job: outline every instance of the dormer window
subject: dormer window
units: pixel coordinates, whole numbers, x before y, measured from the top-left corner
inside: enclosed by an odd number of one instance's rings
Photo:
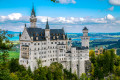
[[[55,39],[55,36],[53,36],[53,39]]]
[[[60,36],[57,36],[57,40],[59,37]]]
[[[39,36],[39,34],[36,35]]]
[[[33,40],[33,37],[31,37],[31,40]]]
[[[36,37],[36,40],[38,40],[38,37]]]

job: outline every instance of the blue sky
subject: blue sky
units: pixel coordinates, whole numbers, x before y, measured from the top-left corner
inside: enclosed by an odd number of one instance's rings
[[[23,30],[24,29],[24,25],[26,22],[28,27],[30,26],[29,22],[29,18],[31,11],[32,7],[32,3],[34,3],[35,8],[37,17],[38,19],[37,26],[40,27],[44,28],[45,26],[46,19],[48,16],[50,27],[53,28],[60,28],[64,27],[67,33],[68,32],[81,32],[81,29],[85,26],[87,26],[90,32],[119,32],[120,30],[120,0],[59,0],[59,3],[54,3],[49,0],[0,0],[0,28],[5,29],[12,31],[16,31],[18,32]]]

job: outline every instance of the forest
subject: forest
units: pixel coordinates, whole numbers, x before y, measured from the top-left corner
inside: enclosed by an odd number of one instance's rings
[[[30,66],[27,70],[23,65],[19,65],[18,59],[14,59],[14,58],[9,59],[9,53],[8,53],[14,46],[14,44],[10,41],[9,41],[8,37],[12,37],[12,35],[8,34],[7,35],[7,31],[4,31],[0,30],[0,80],[97,80],[105,80],[103,79],[112,80],[120,80],[120,56],[119,56],[114,53],[114,49],[104,50],[102,54],[96,56],[94,50],[90,50],[89,55],[91,63],[91,68],[88,73],[90,74],[88,75],[87,76],[84,72],[78,79],[78,77],[75,73],[71,73],[71,69],[69,70],[64,69],[62,65],[62,64],[56,62],[52,63],[49,67],[45,66],[43,68],[41,60],[36,60],[38,64],[38,69],[36,69],[33,73],[30,69]]]

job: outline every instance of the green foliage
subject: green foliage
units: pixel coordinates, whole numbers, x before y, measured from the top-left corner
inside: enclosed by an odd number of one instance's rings
[[[120,78],[120,56],[118,56],[115,54],[115,50],[113,49],[109,49],[111,50],[104,50],[103,54],[100,54],[95,56],[93,51],[90,51],[90,59],[92,63],[91,66],[91,70],[90,71],[91,77],[90,75],[91,80],[98,79],[99,80],[103,80],[105,76],[107,79],[108,80],[119,80]],[[113,74],[114,74],[114,76],[110,75]],[[118,78],[115,78],[116,77]],[[116,79],[113,79],[114,78]]]
[[[90,50],[89,55],[90,59],[92,63],[95,63],[95,52],[92,50]]]
[[[13,58],[13,60],[12,58],[9,64],[10,73],[11,72],[15,72],[19,70],[19,65],[18,60]]]
[[[5,70],[0,69],[0,80],[12,80],[12,78],[10,76],[9,70],[7,68],[6,70],[4,69]]]
[[[9,41],[8,37],[9,38],[10,37],[14,37],[12,35],[8,34],[7,35],[7,31],[1,30],[0,31],[0,62],[4,62],[5,63],[8,59],[8,55],[9,57],[8,51],[13,47],[13,43]]]
[[[88,78],[84,72],[80,77],[80,80],[88,80]]]
[[[51,0],[52,2],[56,2],[56,0]]]

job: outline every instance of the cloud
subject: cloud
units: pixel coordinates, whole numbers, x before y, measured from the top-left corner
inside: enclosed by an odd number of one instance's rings
[[[18,13],[13,13],[9,15],[8,14],[8,18],[11,20],[17,20],[21,18],[22,16],[22,14]]]
[[[114,6],[113,6],[109,8],[108,9],[108,10],[113,11],[114,10]]]
[[[75,4],[77,2],[74,0],[59,0],[59,3],[66,4],[71,3]]]
[[[120,7],[120,0],[109,0],[109,3],[113,5],[119,5]]]
[[[22,14],[20,13],[11,13],[13,14],[9,14],[8,16],[0,16],[0,21],[1,21],[4,22],[2,21],[13,20],[19,20],[22,16]]]
[[[109,20],[114,20],[115,19],[114,16],[113,16],[110,14],[108,14],[105,18]]]
[[[56,28],[58,29],[59,27],[59,29],[63,27],[64,27],[66,32],[80,32],[80,29],[81,31],[83,27],[86,26],[90,29],[90,32],[111,32],[109,31],[113,32],[113,31],[115,32],[119,30],[120,30],[119,25],[120,27],[120,18],[115,18],[113,15],[109,14],[104,17],[102,18],[84,17],[53,17],[41,16],[37,16],[37,26],[43,28],[45,28],[45,26],[47,19],[48,18],[50,26],[50,28],[54,29]],[[9,31],[14,31],[18,32],[23,30],[24,28],[24,24],[27,23],[27,27],[31,26],[30,25],[29,16],[22,16],[22,14],[18,13],[20,14],[13,13],[15,14],[11,13],[13,14],[10,14],[6,16],[0,16],[0,28],[2,29],[11,30]],[[107,28],[109,29],[106,29]],[[116,29],[117,28],[119,29]]]

